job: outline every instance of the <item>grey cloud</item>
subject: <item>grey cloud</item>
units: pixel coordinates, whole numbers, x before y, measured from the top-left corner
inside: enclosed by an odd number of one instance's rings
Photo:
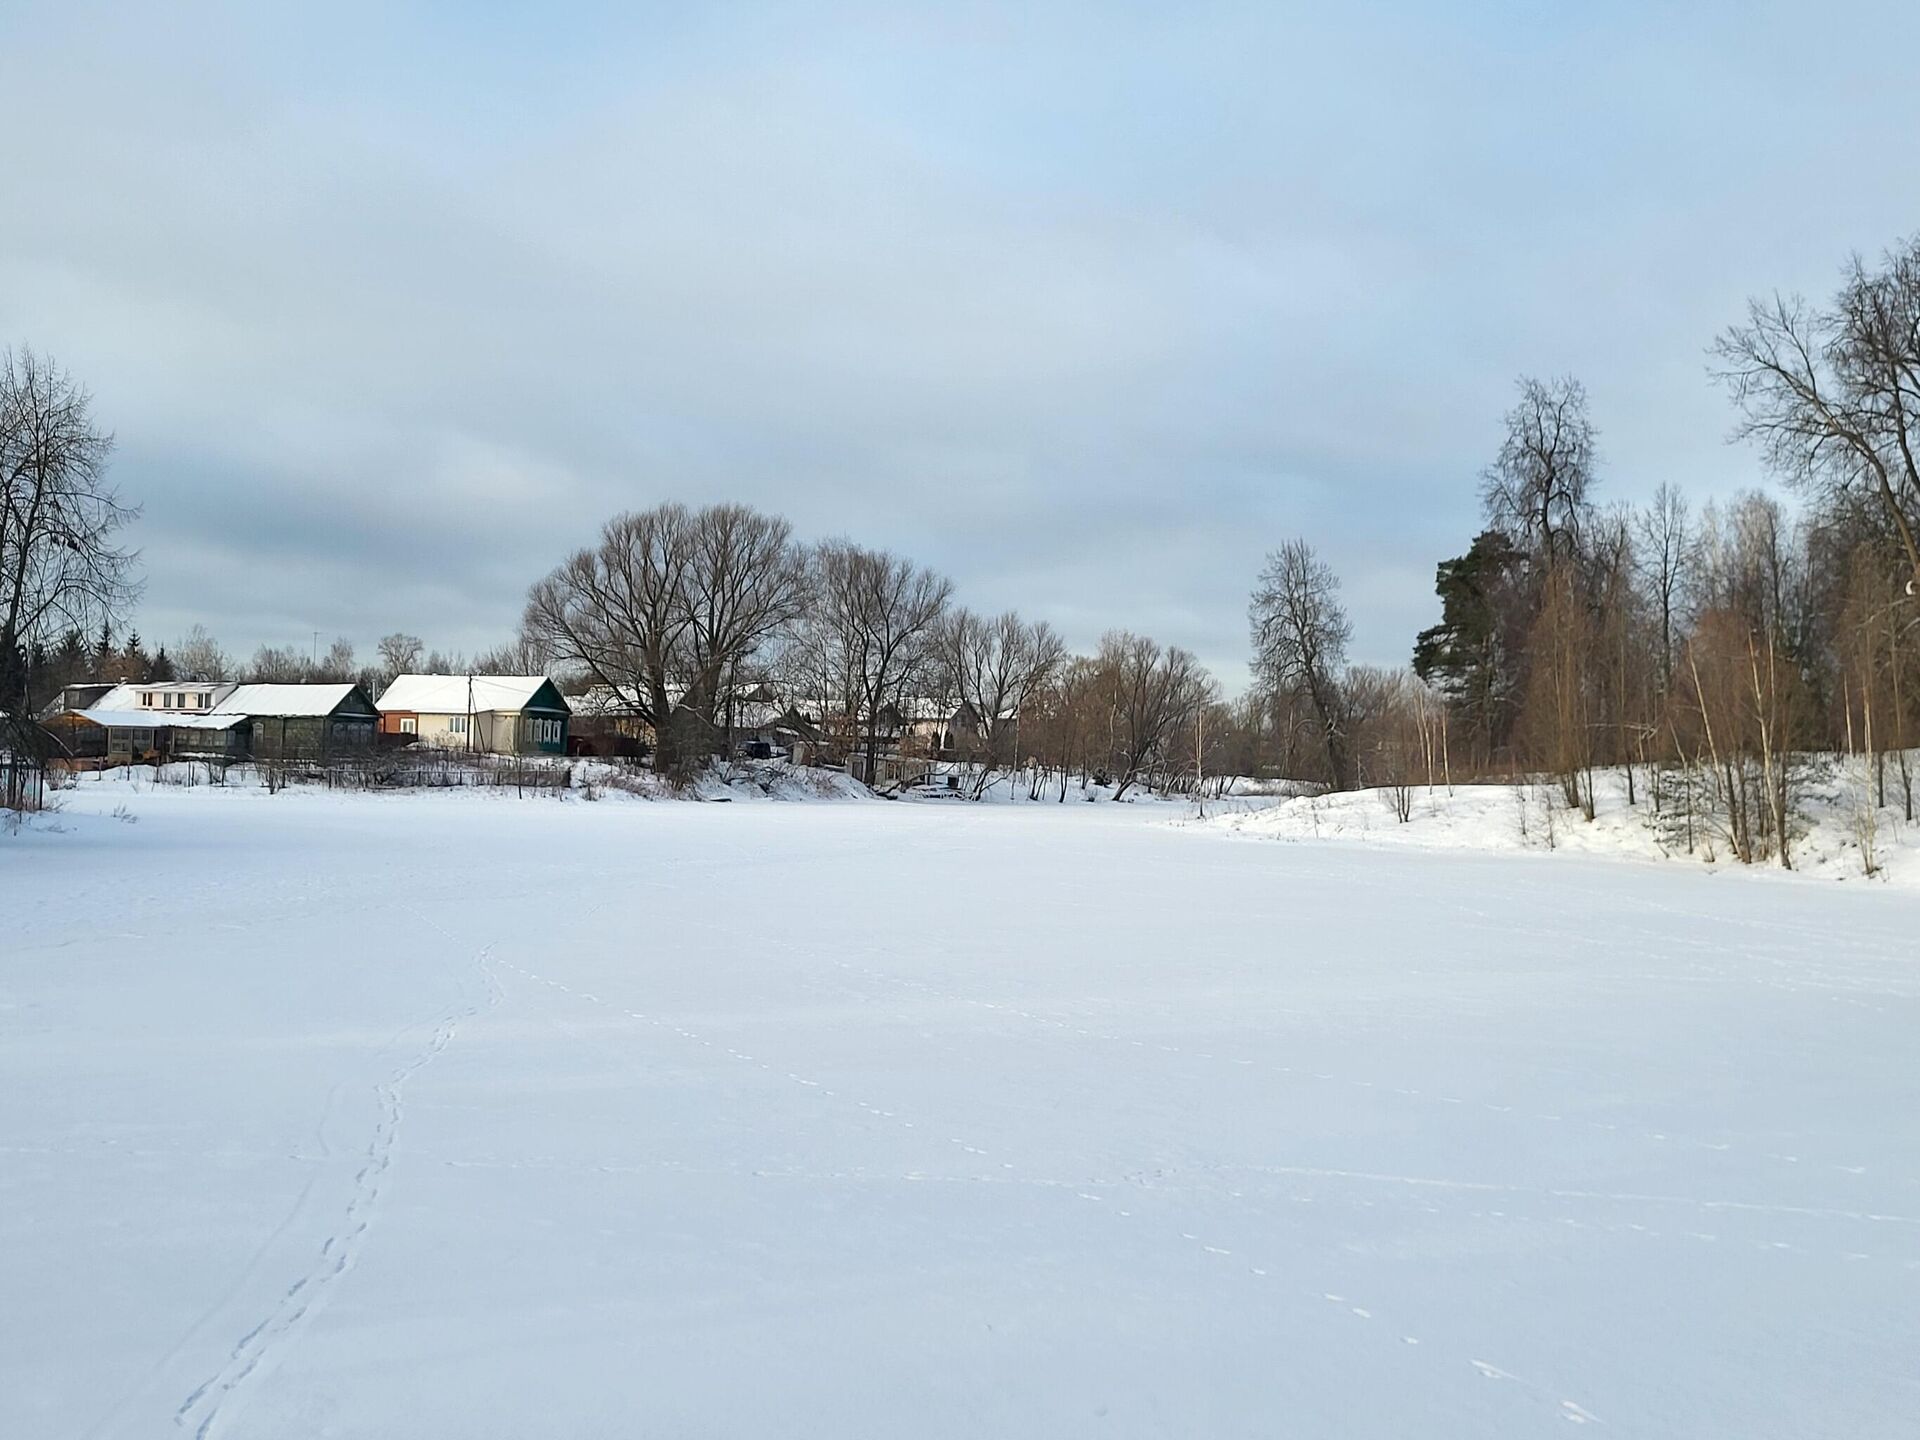
[[[1728,410],[1704,378],[1704,346],[1754,288],[1824,288],[1844,253],[1911,229],[1920,156],[1883,138],[1916,133],[1920,107],[1899,73],[1917,22],[1896,6],[1842,6],[1811,36],[1791,6],[1560,17],[1489,4],[1446,16],[1415,6],[1343,16],[1266,7],[977,9],[928,20],[880,7],[815,6],[660,16],[625,9],[503,32],[457,8],[291,20],[247,7],[189,15],[31,6],[0,26],[5,82],[24,112],[59,116],[60,144],[31,147],[0,174],[0,336],[49,349],[86,377],[122,442],[117,477],[145,511],[149,634],[201,619],[237,649],[345,631],[365,646],[392,625],[467,648],[504,636],[527,584],[618,507],[732,496],[788,513],[804,535],[847,534],[907,551],[954,574],[968,603],[1045,614],[1081,645],[1120,625],[1188,645],[1237,680],[1246,592],[1266,548],[1306,533],[1343,572],[1363,658],[1397,662],[1432,609],[1431,566],[1472,534],[1477,473],[1520,371],[1581,373],[1596,403],[1609,493],[1633,498],[1670,479],[1706,494],[1758,478],[1752,457],[1722,445]],[[1851,57],[1844,75],[1819,68],[1823,48]]]

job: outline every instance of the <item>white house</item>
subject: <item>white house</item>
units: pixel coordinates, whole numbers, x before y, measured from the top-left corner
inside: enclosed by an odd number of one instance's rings
[[[439,748],[502,754],[565,754],[570,707],[555,685],[545,676],[468,676],[407,674],[396,677],[376,701],[382,734],[416,736],[416,743]]]
[[[209,714],[226,708],[225,703],[239,687],[229,682],[189,681],[120,684],[92,704],[101,708],[166,716],[184,714]]]

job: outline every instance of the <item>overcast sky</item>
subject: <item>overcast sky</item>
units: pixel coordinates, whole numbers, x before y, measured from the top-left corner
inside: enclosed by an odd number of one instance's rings
[[[482,648],[512,632],[526,587],[620,508],[731,498],[787,514],[805,538],[838,534],[905,552],[952,575],[965,604],[1048,617],[1077,646],[1122,626],[1193,648],[1233,685],[1244,679],[1246,595],[1267,549],[1304,534],[1342,574],[1359,659],[1398,664],[1436,612],[1432,567],[1474,533],[1477,482],[1520,374],[1577,374],[1591,390],[1607,496],[1637,500],[1668,479],[1703,497],[1763,480],[1753,455],[1725,444],[1731,411],[1707,378],[1705,347],[1759,290],[1830,291],[1843,259],[1920,229],[1920,5],[1885,4],[864,5],[352,6],[12,4],[0,5],[0,86],[12,124],[0,178],[0,341],[48,351],[87,383],[118,444],[114,477],[136,503],[149,588],[137,620],[150,645],[202,621],[233,651],[406,629],[441,647]]]

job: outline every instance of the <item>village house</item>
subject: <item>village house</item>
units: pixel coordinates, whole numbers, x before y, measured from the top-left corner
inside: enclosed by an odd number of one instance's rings
[[[184,694],[171,693],[166,686],[124,685],[70,685],[43,714],[41,728],[54,742],[53,753],[65,760],[103,764],[164,760],[176,756],[240,758],[246,753],[247,723],[242,715],[211,712],[211,694],[224,698],[235,686],[193,686]]]
[[[639,700],[626,688],[597,683],[581,694],[567,697],[572,716],[569,732],[568,753],[586,756],[637,758],[646,754],[654,739],[653,729]]]
[[[544,676],[470,676],[407,674],[396,677],[377,700],[381,733],[391,737],[413,737],[413,743],[436,748],[511,755],[567,754],[571,708],[552,681]]]
[[[751,759],[765,759],[786,756],[801,764],[822,746],[822,732],[810,719],[791,707],[771,698],[741,703],[734,707],[728,732],[735,756]]]
[[[326,759],[370,750],[377,716],[360,688],[351,684],[239,684],[194,681],[116,685],[92,696],[93,686],[68,687],[41,723],[65,759],[106,764],[181,758],[240,760],[249,756],[278,759]],[[79,705],[66,703],[76,698],[93,702]]]
[[[314,683],[306,684],[249,684],[236,687],[210,719],[230,715],[246,720],[248,753],[257,759],[290,760],[323,760],[367,753],[372,749],[378,717],[373,705],[358,685],[347,683]]]
[[[983,738],[983,729],[971,706],[925,697],[908,697],[900,702],[883,704],[877,713],[877,730],[882,747],[942,759],[963,756]]]

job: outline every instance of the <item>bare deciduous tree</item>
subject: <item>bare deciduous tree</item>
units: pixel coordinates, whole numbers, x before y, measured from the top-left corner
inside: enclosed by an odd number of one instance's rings
[[[346,637],[338,637],[331,642],[328,649],[313,665],[309,678],[317,682],[349,682],[357,679],[354,645]]]
[[[1520,381],[1520,399],[1506,417],[1504,438],[1496,459],[1484,473],[1482,493],[1488,518],[1494,525],[1529,543],[1549,568],[1578,555],[1594,475],[1596,433],[1588,415],[1586,391],[1579,381],[1568,376],[1544,381],[1527,376]]]
[[[1920,586],[1920,235],[1886,251],[1877,270],[1855,255],[1849,262],[1831,308],[1819,311],[1797,296],[1750,301],[1746,323],[1730,328],[1715,343],[1719,378],[1728,385],[1742,417],[1736,436],[1758,440],[1770,465],[1785,479],[1830,499],[1863,490],[1872,495],[1898,537],[1916,584]]]
[[[950,581],[903,558],[836,539],[817,546],[807,573],[808,606],[787,668],[827,722],[837,719],[857,737],[870,781],[877,776],[881,713],[888,707],[901,707],[915,687],[924,687],[938,664],[936,640],[951,594]]]
[[[246,680],[258,683],[301,683],[310,678],[313,662],[311,655],[293,647],[263,646],[257,649],[246,668]]]
[[[1109,754],[1116,784],[1116,801],[1157,765],[1181,763],[1177,738],[1199,709],[1215,699],[1211,679],[1192,654],[1178,647],[1163,647],[1150,638],[1126,632],[1111,632],[1103,639],[1096,662],[1102,689],[1109,706]]]
[[[384,636],[377,645],[378,671],[384,683],[389,683],[400,674],[415,673],[424,651],[424,644],[418,636],[396,631]]]
[[[580,550],[531,589],[521,626],[526,642],[561,661],[577,664],[628,697],[656,733],[662,769],[682,771],[714,747],[717,702],[732,670],[753,656],[801,612],[801,563],[787,521],[735,505],[710,506],[695,512],[673,504],[624,514],[606,522],[598,545]]]
[[[1331,782],[1336,788],[1349,788],[1355,781],[1352,757],[1346,739],[1339,678],[1352,628],[1338,597],[1338,578],[1303,539],[1292,540],[1269,555],[1250,605],[1255,673],[1273,694],[1303,698],[1312,708],[1325,751]]]
[[[989,620],[959,608],[948,615],[936,638],[940,665],[950,680],[950,688],[961,709],[971,717],[978,739],[967,748],[967,757],[977,763],[970,792],[978,799],[996,769],[1022,762],[1013,745],[1022,719],[1034,698],[1064,660],[1065,650],[1057,635],[1043,622],[1028,624],[1011,611]]]
[[[1637,572],[1646,586],[1656,611],[1659,635],[1659,693],[1664,696],[1671,690],[1677,625],[1682,597],[1682,579],[1693,541],[1687,504],[1678,488],[1663,482],[1657,489],[1650,505],[1635,517]]]
[[[219,681],[231,678],[236,670],[235,664],[203,625],[196,624],[171,647],[174,664],[179,677],[186,680]]]
[[[26,349],[0,353],[0,718],[7,730],[6,744],[38,747],[32,723],[27,656],[45,651],[63,631],[108,623],[138,592],[133,572],[136,555],[117,546],[116,535],[136,514],[105,480],[112,438],[93,424],[90,395],[55,364]]]

